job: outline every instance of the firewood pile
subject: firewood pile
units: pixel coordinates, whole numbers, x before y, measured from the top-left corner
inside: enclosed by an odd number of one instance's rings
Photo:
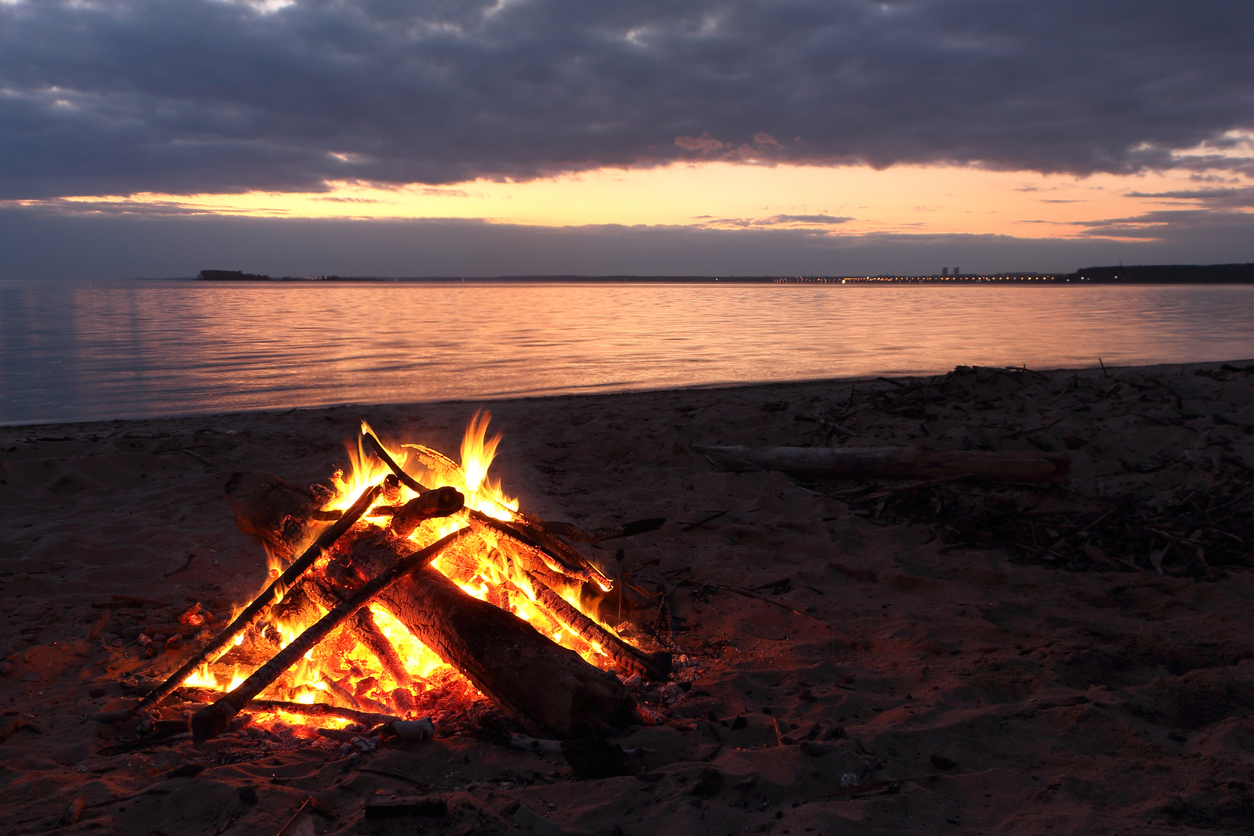
[[[298,487],[273,474],[234,473],[223,490],[239,529],[263,545],[271,564],[271,579],[262,591],[171,675],[152,683],[139,703],[100,721],[142,717],[138,740],[122,742],[120,750],[188,735],[198,743],[266,716],[309,726],[311,732],[338,740],[361,741],[363,729],[418,740],[434,733],[428,715],[450,702],[487,701],[523,730],[569,739],[598,737],[613,728],[640,722],[651,710],[638,704],[623,681],[664,682],[671,674],[671,654],[662,648],[640,649],[648,637],[629,626],[634,613],[657,611],[656,596],[612,578],[573,543],[594,544],[656,529],[664,520],[653,519],[593,530],[543,520],[524,511],[485,477],[499,438],[486,439],[487,416],[475,416],[466,435],[460,463],[421,445],[385,446],[364,421],[350,476],[335,474],[330,486]],[[180,615],[180,637],[213,627],[212,616],[194,607]],[[160,706],[172,700],[201,705],[188,719],[161,719]]]

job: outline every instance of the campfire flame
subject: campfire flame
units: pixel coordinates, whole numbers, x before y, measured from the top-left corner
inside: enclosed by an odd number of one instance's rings
[[[411,635],[404,625],[377,600],[368,607],[380,632],[392,643],[413,680],[415,693],[393,679],[371,653],[342,628],[331,634],[262,694],[266,698],[305,703],[322,702],[360,710],[412,717],[420,706],[424,712],[461,708],[483,698],[469,681]],[[492,530],[482,527],[430,563],[468,594],[516,614],[556,642],[580,654],[588,662],[602,668],[612,668],[611,659],[597,643],[574,630],[539,600],[524,562],[515,559],[516,546]],[[501,434],[488,436],[489,413],[482,411],[473,416],[462,439],[459,463],[422,444],[384,445],[388,453],[408,473],[432,489],[450,485],[465,496],[465,507],[504,522],[528,520],[518,503],[487,475],[501,440]],[[364,433],[378,436],[364,420],[358,442],[349,447],[350,471],[332,476],[335,493],[322,510],[347,510],[370,486],[379,484],[390,472],[386,464],[363,447]],[[242,633],[218,663],[206,663],[182,684],[217,691],[231,691],[252,672],[246,665],[224,664],[245,639]],[[254,624],[253,633],[266,636],[272,652],[287,646],[325,612],[319,607],[306,621],[272,619]],[[468,512],[423,521],[408,538],[418,547],[426,546],[468,524]],[[386,526],[389,519],[375,506],[399,506],[418,495],[402,484],[398,493],[381,494],[363,518],[371,524]],[[579,582],[568,578],[564,584],[545,577],[554,592],[581,612]],[[258,717],[260,722],[277,719],[295,728],[312,728],[310,718],[279,712]],[[336,725],[334,718],[318,717],[316,726]],[[603,576],[595,579],[607,592],[611,585]],[[319,572],[329,560],[325,556],[312,569]],[[273,578],[283,567],[271,564]],[[583,612],[594,620],[597,613]]]

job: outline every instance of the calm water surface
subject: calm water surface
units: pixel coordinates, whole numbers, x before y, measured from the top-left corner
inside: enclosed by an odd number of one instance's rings
[[[1037,369],[1118,364],[1180,363],[1254,358],[1254,286],[867,287],[802,285],[306,284],[246,285],[140,281],[93,284],[0,283],[0,423],[57,422],[360,403],[491,398],[890,374],[940,373],[960,364],[1026,365]]]

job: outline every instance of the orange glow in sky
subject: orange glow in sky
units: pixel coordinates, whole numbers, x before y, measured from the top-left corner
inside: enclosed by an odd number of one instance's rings
[[[709,162],[676,164],[648,169],[605,169],[523,182],[474,181],[448,186],[383,187],[349,182],[335,183],[324,193],[255,192],[226,195],[137,194],[125,197],[83,197],[63,199],[61,206],[107,202],[111,209],[168,207],[214,214],[316,218],[390,219],[401,218],[475,218],[500,223],[552,226],[599,224],[696,226],[722,228],[762,227],[828,229],[836,233],[1000,234],[1026,238],[1064,238],[1080,234],[1086,222],[1131,217],[1159,209],[1191,205],[1178,199],[1133,196],[1137,193],[1180,192],[1204,187],[1183,171],[1132,175],[1097,174],[1085,178],[1029,172],[999,172],[959,166],[896,166],[886,169]],[[1230,176],[1220,186],[1249,186],[1250,178]]]

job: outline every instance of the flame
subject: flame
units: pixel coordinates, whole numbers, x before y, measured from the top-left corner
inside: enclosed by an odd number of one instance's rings
[[[322,702],[365,710],[404,715],[429,692],[464,694],[469,699],[480,698],[469,682],[410,634],[406,626],[377,601],[367,607],[377,627],[393,646],[417,688],[405,689],[389,675],[373,654],[340,628],[331,634],[263,693],[263,697],[307,704]],[[540,604],[524,567],[517,566],[510,544],[499,542],[495,533],[483,528],[430,563],[471,596],[508,610],[595,665],[608,662],[601,647],[578,633]],[[488,475],[502,440],[501,433],[487,435],[491,414],[480,410],[471,418],[461,443],[459,463],[422,444],[388,442],[362,420],[361,431],[373,435],[397,464],[428,488],[452,486],[464,495],[466,507],[503,521],[525,521],[518,500],[505,494],[498,481]],[[335,471],[330,480],[335,493],[322,510],[346,510],[369,486],[378,484],[389,474],[388,466],[366,449],[360,438],[348,447],[349,472]],[[232,690],[252,672],[236,661],[227,671],[220,670],[246,649],[243,633],[215,666],[204,665],[185,680],[186,685],[219,690]],[[277,619],[255,625],[275,649],[286,647],[325,612],[313,604],[304,610],[304,618]],[[467,525],[467,514],[463,513],[422,523],[409,538],[423,546]],[[291,726],[342,725],[348,722],[329,717],[306,717],[279,711],[263,715]],[[397,491],[382,492],[373,505],[400,506],[417,495],[403,484]],[[580,607],[579,585],[553,589],[576,609]],[[373,506],[362,519],[375,524],[385,524],[386,508],[376,512]],[[310,571],[320,572],[329,561],[323,557]]]

